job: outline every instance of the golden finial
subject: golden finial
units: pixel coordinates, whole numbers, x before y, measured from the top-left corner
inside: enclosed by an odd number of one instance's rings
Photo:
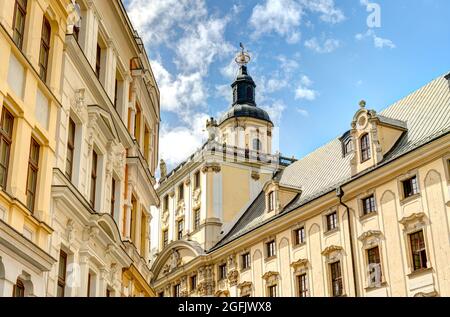
[[[244,46],[241,42],[240,44],[241,50],[237,55],[235,59],[235,61],[240,67],[249,63],[251,58],[248,52],[249,51],[244,51]]]
[[[361,108],[365,108],[366,104],[366,101],[365,100],[361,100],[359,103],[359,105]]]

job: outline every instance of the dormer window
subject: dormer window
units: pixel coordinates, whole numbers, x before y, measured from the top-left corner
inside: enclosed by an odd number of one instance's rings
[[[344,155],[345,155],[353,151],[353,144],[351,139],[350,139],[346,140],[346,141],[344,145]]]
[[[275,192],[273,191],[271,191],[268,196],[268,211],[271,212],[275,210]]]
[[[360,146],[361,158],[361,162],[364,162],[370,159],[371,157],[370,144],[369,140],[369,136],[366,132],[360,139]]]

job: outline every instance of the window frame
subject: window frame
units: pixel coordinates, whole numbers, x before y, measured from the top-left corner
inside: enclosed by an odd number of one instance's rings
[[[201,179],[200,174],[200,170],[199,170],[194,173],[194,190],[196,190],[200,188],[202,186],[200,185]]]
[[[331,212],[326,214],[325,217],[326,232],[332,232],[338,230],[339,226],[339,223],[337,210]],[[333,221],[330,222],[330,217],[333,217]]]
[[[243,252],[245,253],[241,254],[241,271],[249,270],[251,267],[251,263],[250,252]]]
[[[162,232],[162,248],[164,248],[168,246],[169,242],[169,236],[168,231],[169,233],[168,229],[164,229]]]
[[[221,281],[226,279],[227,277],[227,265],[226,263],[222,263],[218,265],[218,280]]]
[[[0,160],[0,169],[3,169],[4,174],[4,178],[0,182],[0,187],[1,185],[5,191],[6,189],[8,178],[9,168],[11,152],[11,149],[13,141],[14,124],[15,118],[11,112],[3,105],[2,112],[0,122],[0,150],[5,143],[5,148],[7,151],[6,155],[6,160],[3,164]],[[8,126],[5,126],[6,120],[10,120],[10,130],[9,132],[4,129]],[[7,119],[6,117],[10,117]]]
[[[375,196],[374,194],[371,194],[361,199],[361,216],[364,217],[373,214],[377,212],[377,208]],[[367,205],[366,201],[371,199],[373,201],[369,202],[369,205]]]
[[[425,234],[423,229],[422,229],[409,233],[408,234],[408,239],[410,250],[411,266],[412,272],[415,272],[424,270],[429,268],[428,265],[428,255],[425,238]],[[418,234],[420,238],[420,235],[422,240],[421,243],[422,246],[417,249],[414,247],[412,237]],[[418,256],[420,266],[416,267],[416,256]],[[425,259],[422,259],[424,255]]]
[[[265,243],[266,257],[266,261],[267,259],[271,259],[277,256],[276,248],[276,241],[275,239],[271,239]]]
[[[17,47],[21,50],[23,49],[23,43],[25,35],[25,28],[27,13],[28,0],[22,0],[23,1],[25,1],[25,7],[23,7],[21,1],[21,0],[15,0],[14,8],[13,25],[12,23],[13,34],[12,38]],[[17,27],[17,22],[18,14],[21,14],[22,22],[21,29],[19,30],[15,27]],[[16,34],[18,34],[19,37],[16,43]]]
[[[57,296],[60,297],[65,297],[66,278],[67,272],[67,254],[62,250],[60,250],[60,253],[58,267],[57,289]],[[64,261],[63,269],[62,271],[61,269],[61,265],[62,261]],[[62,291],[61,296],[59,296],[58,290],[61,289]],[[63,273],[64,271],[63,276],[61,274],[63,270]]]
[[[30,212],[34,212],[37,194],[36,196],[39,173],[40,144],[33,138],[35,137],[31,137],[29,154],[28,167],[27,177],[26,192],[27,208]],[[34,152],[37,157],[32,157]],[[33,153],[33,148],[35,150]]]
[[[420,194],[419,181],[417,175],[413,175],[413,176],[407,178],[401,181],[401,186],[403,197],[403,199],[407,199],[411,197],[413,197],[419,194]],[[408,188],[409,190],[408,194],[407,192]]]
[[[193,215],[194,219],[193,224],[193,230],[195,231],[199,229],[200,229],[201,221],[200,208],[196,208],[198,209],[194,209]]]
[[[303,226],[299,226],[293,230],[294,244],[294,246],[298,246],[303,245],[306,243],[306,236],[305,227]],[[302,234],[298,234],[302,232]]]
[[[177,240],[181,240],[183,238],[184,228],[184,219],[179,219],[177,222]]]
[[[298,297],[308,297],[308,286],[307,273],[305,272],[296,276],[298,292]]]
[[[363,163],[371,159],[371,153],[370,138],[369,133],[364,133],[360,138],[360,147],[361,163]]]
[[[114,218],[115,211],[116,193],[116,180],[113,175],[113,177],[111,177],[111,187],[110,204],[110,216]]]
[[[271,212],[275,210],[275,190],[273,190],[268,193],[268,212]]]
[[[195,291],[197,288],[197,274],[194,274],[189,277],[190,287],[190,291]]]
[[[267,297],[277,297],[278,293],[277,295],[277,284],[272,284],[274,285],[268,285],[267,288]]]
[[[39,76],[43,82],[47,82],[48,74],[48,63],[50,54],[51,44],[52,31],[50,22],[44,14],[42,25],[40,45],[39,66]],[[45,33],[44,32],[46,29],[48,32],[48,39],[44,37]]]
[[[339,297],[344,295],[344,287],[343,282],[342,269],[341,260],[340,260],[330,263],[329,262],[330,277],[331,295],[334,297]],[[335,284],[339,287],[338,288],[339,293],[336,293]],[[335,273],[340,273],[336,275]]]
[[[101,66],[102,53],[102,49],[99,42],[97,40],[96,51],[95,68],[95,74],[98,80],[100,80]]]
[[[73,171],[74,156],[75,148],[76,126],[76,124],[73,119],[69,117],[68,132],[67,144],[66,149],[66,166],[65,173],[68,178],[72,181]],[[69,160],[69,150],[71,154]],[[70,166],[70,170],[68,170],[68,166]]]
[[[92,151],[91,158],[91,170],[90,183],[91,181],[90,188],[90,194],[89,201],[92,208],[95,209],[96,197],[98,170],[98,155],[94,148]]]
[[[25,297],[25,286],[22,280],[21,279],[17,279],[16,282],[16,284],[14,284],[13,291],[13,295],[12,297],[18,298]]]
[[[178,194],[177,199],[178,197],[178,202],[180,202],[184,201],[184,184],[182,181],[178,186],[178,191],[177,189]]]

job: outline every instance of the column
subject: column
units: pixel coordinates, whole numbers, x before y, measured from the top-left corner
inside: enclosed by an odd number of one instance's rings
[[[108,285],[107,279],[108,271],[103,267],[100,269],[98,290],[96,296],[101,297],[102,297],[106,296],[106,292]]]
[[[139,253],[141,245],[141,231],[142,211],[142,207],[139,201],[137,203],[137,208],[135,216],[135,235],[133,238],[135,239],[133,239],[135,246]]]
[[[6,278],[0,278],[0,297],[11,297],[13,293],[14,285],[15,283],[9,280],[5,277]]]
[[[59,99],[61,99],[61,78],[63,63],[62,65],[65,36],[65,30],[62,25],[58,25],[60,29],[52,30],[53,35],[52,36],[51,49],[49,59],[49,78],[48,83],[51,90],[56,96]]]
[[[108,39],[107,44],[106,54],[105,77],[105,89],[110,98],[112,102],[114,102],[115,82],[117,69],[116,49],[114,46],[112,39]]]
[[[89,255],[83,252],[81,253],[80,254],[80,291],[78,295],[78,296],[82,297],[86,297],[87,295],[88,280],[89,270]]]
[[[98,36],[98,18],[94,6],[93,1],[88,1],[86,13],[84,18],[86,22],[85,21],[84,27],[85,25],[85,30],[81,32],[80,42],[83,43],[83,47],[85,54],[91,65],[93,69],[95,69],[96,55],[97,42]]]
[[[39,171],[37,183],[37,188],[35,206],[35,216],[40,220],[47,223],[50,223],[50,213],[49,215],[50,205],[51,192],[52,176],[53,171],[52,169],[54,161],[54,153],[52,149],[48,146],[41,146],[39,161]]]
[[[131,232],[130,227],[131,219],[132,205],[131,200],[133,188],[133,186],[131,182],[128,183],[128,188],[126,201],[125,206],[125,214],[126,212],[125,219],[125,240],[131,240]]]

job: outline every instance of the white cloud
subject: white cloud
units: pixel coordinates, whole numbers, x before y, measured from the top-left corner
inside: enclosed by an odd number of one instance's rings
[[[253,9],[250,19],[250,24],[255,28],[254,35],[257,38],[264,34],[275,33],[286,38],[287,43],[297,43],[300,39],[300,31],[297,29],[300,25],[301,19],[303,12],[302,8],[298,2],[293,0],[266,0],[264,4],[257,4]]]
[[[309,112],[305,109],[299,107],[295,110],[302,116],[305,117],[309,117]]]
[[[339,48],[341,44],[339,40],[335,39],[325,39],[321,45],[317,39],[318,38],[314,37],[304,42],[305,43],[305,47],[318,53],[324,54],[325,53],[330,53]]]
[[[370,29],[366,31],[368,32],[363,33],[359,33],[355,35],[355,39],[359,41],[360,41],[367,38],[372,38],[374,46],[377,48],[382,49],[386,47],[392,49],[396,48],[396,46],[393,41],[389,39],[383,38],[377,36],[374,30]]]
[[[286,105],[281,100],[277,100],[272,103],[268,104],[269,103],[262,104],[260,107],[266,111],[269,115],[274,125],[278,126],[280,123],[282,115],[286,107]]]
[[[233,57],[228,64],[221,68],[220,67],[220,72],[225,78],[229,80],[233,80],[236,78],[238,71],[238,66],[235,61]]]
[[[311,87],[313,83],[308,76],[304,75],[300,78],[300,82],[298,86],[295,91],[295,99],[302,99],[306,100],[311,101],[315,100],[318,95],[318,92],[309,87]]]
[[[340,22],[345,19],[345,15],[340,9],[336,8],[333,0],[301,0],[301,3],[309,10],[315,12],[321,13],[320,19],[325,22],[335,24]]]
[[[293,59],[289,59],[285,56],[284,55],[281,55],[276,57],[276,58],[280,63],[280,68],[288,74],[290,74],[294,72],[299,67],[299,63],[295,60]]]

